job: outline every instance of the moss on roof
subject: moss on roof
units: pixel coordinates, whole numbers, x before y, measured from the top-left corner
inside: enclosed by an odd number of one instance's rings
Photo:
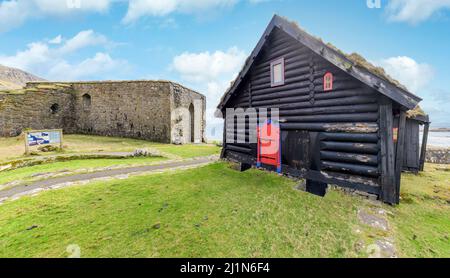
[[[397,80],[392,77],[386,73],[385,69],[379,66],[374,65],[368,61],[361,55],[355,52],[350,54],[345,53],[337,47],[330,43],[325,43],[329,48],[333,50],[350,60],[353,64],[357,66],[365,69],[370,72],[387,81],[404,90],[410,92],[407,88]],[[418,104],[414,109],[407,111],[407,117],[412,118],[420,116],[428,116]],[[307,34],[312,37],[318,40],[322,43],[325,44],[322,38],[309,34],[307,31],[300,27],[298,23],[294,21],[290,21],[288,18],[284,18],[294,26]]]
[[[409,110],[407,113],[407,117],[410,118],[414,118],[420,116],[426,116],[426,114],[420,106],[419,105],[417,106],[412,110]]]
[[[386,72],[383,67],[376,66],[367,61],[364,57],[357,53],[353,53],[349,55],[346,55],[347,58],[357,65],[361,67],[390,82],[400,88],[406,91],[409,91],[406,87],[397,80],[393,78],[389,75]]]
[[[406,91],[409,90],[397,80],[393,78],[387,74],[384,68],[374,65],[366,60],[361,54],[355,53],[348,54],[344,52],[337,47],[330,43],[325,43],[322,38],[312,35],[304,29],[300,27],[298,23],[294,21],[290,21],[290,20],[284,17],[287,21],[300,30],[312,37],[318,40],[322,43],[327,45],[328,47],[349,59],[355,65],[361,67],[385,80]]]

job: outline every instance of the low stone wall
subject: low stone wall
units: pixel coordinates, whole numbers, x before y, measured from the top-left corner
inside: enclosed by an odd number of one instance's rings
[[[427,150],[426,158],[426,162],[428,163],[441,164],[450,164],[450,148],[432,148]]]

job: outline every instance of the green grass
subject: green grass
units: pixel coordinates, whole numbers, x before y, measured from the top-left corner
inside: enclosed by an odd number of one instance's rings
[[[152,148],[177,156],[184,158],[190,158],[198,156],[206,156],[219,153],[220,152],[220,148],[214,145],[190,145],[178,146],[167,144],[156,143],[143,140],[132,139],[111,137],[76,135],[64,135],[64,153],[87,153],[110,152],[132,152],[137,149]],[[0,138],[0,162],[23,157],[24,149],[23,137],[15,137],[13,138]],[[51,153],[46,153],[45,155],[53,154]]]
[[[109,137],[78,135],[66,135],[64,142],[65,147],[64,152],[52,153],[39,153],[42,157],[55,155],[70,154],[76,155],[79,154],[121,152],[132,152],[137,149],[148,149],[155,150],[161,153],[166,158],[155,158],[101,159],[89,159],[83,160],[79,158],[73,160],[61,162],[50,162],[44,161],[41,165],[0,172],[0,190],[10,188],[4,184],[19,180],[21,184],[45,178],[49,174],[67,175],[68,174],[88,172],[96,169],[114,166],[121,167],[137,166],[161,161],[165,159],[185,159],[197,157],[215,155],[220,152],[220,148],[214,145],[203,144],[201,145],[186,145],[180,146],[156,143],[142,140]],[[23,154],[24,147],[22,138],[18,137],[14,138],[0,138],[0,162],[14,163],[24,158]],[[45,174],[45,176],[40,175],[36,177],[36,174]],[[25,158],[26,159],[31,159],[35,156]],[[67,174],[59,172],[69,172]]]
[[[450,257],[450,168],[447,166],[427,165],[425,172],[418,175],[408,174],[403,175],[402,184],[401,204],[395,208],[394,213],[390,218],[395,227],[395,233],[401,257]]]
[[[203,168],[135,177],[128,179],[92,183],[88,185],[44,192],[35,197],[26,197],[0,205],[0,257],[66,257],[66,246],[73,244],[80,245],[82,257],[366,257],[365,249],[359,247],[361,242],[366,246],[379,238],[386,237],[393,239],[398,255],[402,257],[450,257],[450,243],[449,239],[450,223],[449,205],[450,197],[450,167],[427,165],[427,171],[419,175],[404,174],[402,188],[402,204],[396,207],[380,206],[389,212],[388,218],[391,231],[381,232],[358,222],[357,209],[371,209],[374,203],[332,189],[324,199],[294,190],[295,182],[277,175],[256,170],[240,173],[230,169],[226,163],[217,163]]]
[[[355,214],[360,201],[342,193],[333,191],[324,199],[294,190],[295,182],[275,175],[253,170],[243,173],[233,171],[224,162],[188,171],[130,178],[126,180],[94,183],[90,185],[45,192],[37,197],[28,197],[0,206],[0,257],[67,257],[66,247],[72,243],[80,246],[83,257],[353,257],[358,255],[354,248],[356,240],[352,228],[356,222]],[[26,230],[34,225],[38,228]]]
[[[184,158],[192,158],[201,156],[205,156],[216,155],[220,153],[221,149],[220,147],[213,145],[185,145],[181,146],[173,145],[158,145],[153,147],[164,153],[168,153],[174,155]]]
[[[68,174],[76,170],[79,173],[83,173],[106,167],[128,167],[144,165],[157,163],[167,159],[166,158],[160,157],[140,157],[138,158],[116,159],[99,159],[77,160],[53,163],[21,168],[14,170],[2,172],[0,175],[0,185],[19,180],[25,182],[33,181],[41,179],[43,177],[39,177],[39,174],[45,174],[63,172],[68,172]],[[0,190],[7,188],[0,188]]]

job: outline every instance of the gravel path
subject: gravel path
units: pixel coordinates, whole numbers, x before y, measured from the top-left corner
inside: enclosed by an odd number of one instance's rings
[[[19,195],[25,195],[29,192],[36,192],[42,190],[50,189],[54,186],[62,184],[80,182],[94,180],[98,179],[118,176],[131,174],[166,170],[183,167],[189,167],[200,166],[217,160],[218,157],[212,156],[210,157],[205,157],[188,160],[169,162],[156,165],[143,166],[108,170],[90,173],[74,175],[49,179],[35,182],[30,184],[17,186],[6,190],[0,191],[0,201]]]

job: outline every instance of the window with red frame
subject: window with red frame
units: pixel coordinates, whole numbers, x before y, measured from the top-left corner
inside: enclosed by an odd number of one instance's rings
[[[331,72],[327,72],[324,76],[324,83],[323,88],[324,86],[324,91],[329,91],[333,90],[333,84],[334,78],[332,73]]]

